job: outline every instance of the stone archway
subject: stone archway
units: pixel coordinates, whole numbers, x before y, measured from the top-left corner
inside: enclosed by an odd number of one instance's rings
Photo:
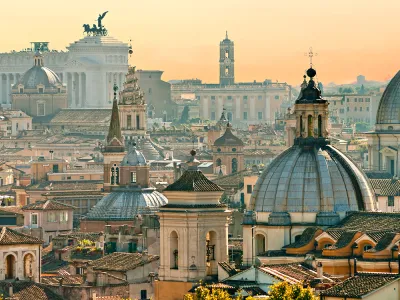
[[[35,258],[33,254],[31,253],[26,253],[23,259],[23,264],[24,278],[27,279],[33,278],[34,274],[34,264]]]
[[[4,260],[5,272],[5,279],[15,279],[16,277],[16,259],[15,255],[11,254],[7,254]]]
[[[255,236],[255,256],[256,256],[265,252],[266,250],[266,238],[264,234],[257,233]]]

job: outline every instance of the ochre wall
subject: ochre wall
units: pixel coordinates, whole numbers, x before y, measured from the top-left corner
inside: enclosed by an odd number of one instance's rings
[[[156,281],[154,286],[155,292],[155,299],[153,300],[182,300],[185,294],[188,294],[188,291],[192,288],[193,284],[194,283],[188,282],[181,282],[161,281]]]

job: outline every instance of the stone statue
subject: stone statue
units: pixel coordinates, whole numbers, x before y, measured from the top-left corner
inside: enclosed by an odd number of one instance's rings
[[[97,25],[95,24],[93,24],[92,29],[89,24],[85,24],[83,25],[84,31],[89,37],[90,35],[97,36],[106,36],[108,32],[106,28],[102,25],[102,21],[107,13],[109,12],[107,11],[102,14],[99,14],[99,16],[97,19]]]

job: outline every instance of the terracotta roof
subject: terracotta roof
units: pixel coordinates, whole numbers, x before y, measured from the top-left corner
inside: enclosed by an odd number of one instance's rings
[[[111,109],[64,109],[59,112],[51,119],[50,123],[53,125],[69,123],[73,123],[75,124],[82,123],[87,124],[91,123],[106,126],[109,124],[111,117]]]
[[[357,232],[358,231],[345,231],[340,237],[335,244],[331,246],[326,248],[327,249],[339,249],[344,247],[348,245],[352,240]]]
[[[195,170],[186,170],[180,178],[176,181],[167,187],[164,191],[187,191],[204,192],[221,191],[225,191],[221,187],[211,181],[206,177],[204,175],[201,171]]]
[[[389,232],[383,235],[383,236],[378,242],[374,248],[365,251],[368,252],[378,252],[383,250],[387,248],[393,240],[396,235],[396,234],[392,232]]]
[[[0,214],[18,214],[23,215],[23,211],[22,211],[21,207],[17,206],[0,206]]]
[[[225,204],[221,203],[217,204],[187,204],[189,205],[181,204],[167,204],[161,207],[160,209],[169,208],[188,208],[192,209],[201,208],[227,208],[229,207]]]
[[[75,207],[70,205],[59,202],[49,199],[48,200],[42,201],[37,201],[33,203],[26,205],[21,208],[24,210],[67,210],[67,209],[71,210],[75,209]]]
[[[397,274],[387,273],[359,273],[358,275],[350,278],[325,291],[324,291],[319,295],[335,297],[357,298],[361,298],[365,295],[370,293],[384,286],[389,283],[399,279],[399,277]]]
[[[221,186],[226,187],[240,187],[243,185],[244,181],[244,177],[253,175],[252,171],[246,169],[235,173],[223,176],[221,176],[213,180],[213,182]]]
[[[332,230],[338,229],[348,231],[373,232],[400,232],[400,213],[393,213],[371,212],[355,212],[351,213],[346,217],[337,225],[326,231],[329,233]]]
[[[365,173],[369,179],[392,179],[393,177],[394,176],[385,171],[370,171],[366,170]]]
[[[14,294],[12,299],[15,300],[63,300],[64,298],[57,294],[47,287],[41,284],[35,283],[31,281],[18,281],[12,282],[13,290]],[[0,284],[0,292],[4,297],[9,297],[9,282],[3,281]]]
[[[37,184],[31,185],[26,188],[28,190],[46,190],[50,192],[55,191],[65,191],[70,193],[74,191],[81,190],[99,191],[98,185],[104,183],[100,179],[99,181],[95,180],[93,181],[54,181],[56,182],[47,181],[41,182]]]
[[[42,276],[41,283],[49,285],[58,286],[59,286],[62,281],[62,285],[80,285],[84,283],[84,280],[82,275],[66,275],[64,276],[47,276],[43,277]]]
[[[7,227],[2,227],[0,235],[0,245],[6,245],[27,244],[41,244],[44,242],[32,236],[21,233],[13,230]]]
[[[94,261],[90,262],[90,264],[94,270],[111,271],[118,271],[122,272],[134,269],[145,264],[150,263],[159,259],[159,256],[153,255],[147,255],[147,259],[143,259],[143,255],[140,253],[129,253],[115,252]]]
[[[400,195],[400,182],[399,180],[387,179],[370,179],[371,184],[374,190],[377,195],[388,196],[396,196]]]

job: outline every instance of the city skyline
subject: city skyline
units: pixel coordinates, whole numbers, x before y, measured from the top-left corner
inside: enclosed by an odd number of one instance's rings
[[[308,58],[305,54],[311,45],[319,55],[313,60],[318,73],[318,79],[325,84],[332,82],[339,83],[350,83],[355,81],[357,75],[362,74],[369,80],[381,81],[390,79],[400,68],[396,55],[400,49],[400,44],[391,37],[396,36],[396,12],[400,7],[400,3],[390,0],[379,3],[372,3],[365,7],[361,1],[346,2],[341,0],[330,3],[316,2],[312,6],[303,2],[289,1],[278,3],[271,3],[255,0],[245,4],[238,1],[220,1],[216,3],[206,0],[201,5],[174,0],[168,2],[152,1],[145,3],[109,3],[102,0],[96,2],[96,6],[91,3],[72,0],[69,5],[59,10],[37,10],[37,4],[29,2],[18,8],[18,17],[7,15],[0,20],[0,25],[3,29],[10,26],[14,29],[3,35],[3,42],[0,46],[0,52],[18,51],[29,46],[30,41],[49,41],[51,49],[62,50],[71,43],[83,37],[82,23],[93,24],[99,13],[110,11],[103,23],[109,31],[109,35],[128,43],[132,38],[133,54],[129,63],[141,69],[155,69],[164,70],[164,80],[198,78],[209,83],[218,82],[218,46],[227,29],[229,36],[235,43],[235,78],[237,82],[269,79],[296,85],[302,82],[302,74],[308,66]],[[41,7],[54,5],[48,0],[42,0]],[[15,9],[9,1],[5,6],[5,10]],[[36,11],[33,21],[30,13]]]

